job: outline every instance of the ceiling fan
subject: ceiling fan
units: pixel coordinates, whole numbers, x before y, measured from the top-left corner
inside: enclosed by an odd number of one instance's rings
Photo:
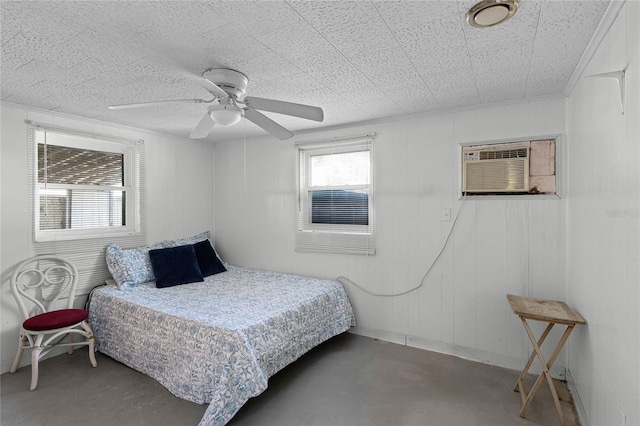
[[[200,99],[180,99],[116,105],[108,106],[112,110],[143,107],[165,104],[184,103],[206,103],[210,104],[205,114],[191,133],[189,137],[194,139],[205,138],[215,125],[228,126],[235,124],[244,117],[279,139],[284,140],[291,138],[294,134],[257,110],[267,111],[322,122],[324,117],[322,108],[318,107],[258,97],[245,97],[248,80],[247,76],[238,71],[224,68],[215,68],[204,71],[200,84],[214,97],[210,100]]]

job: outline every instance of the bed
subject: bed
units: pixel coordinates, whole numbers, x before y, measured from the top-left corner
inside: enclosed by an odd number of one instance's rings
[[[225,264],[227,271],[206,277],[204,281],[158,289],[153,281],[126,287],[111,285],[96,289],[92,294],[89,321],[95,336],[97,350],[155,379],[176,396],[196,403],[209,405],[201,421],[201,426],[226,424],[249,399],[263,393],[270,377],[317,345],[355,325],[353,312],[345,290],[339,282],[240,267]]]

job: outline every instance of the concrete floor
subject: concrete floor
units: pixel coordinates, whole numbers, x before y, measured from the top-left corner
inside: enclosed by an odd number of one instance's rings
[[[228,424],[235,426],[248,425],[417,425],[553,425],[560,424],[546,382],[532,401],[525,420],[518,416],[521,404],[520,395],[511,390],[519,372],[463,360],[450,356],[407,347],[346,333],[321,345],[270,379],[268,389],[260,396],[249,401]],[[97,369],[91,368],[85,347],[70,355],[63,355],[41,362],[39,388],[29,393],[30,367],[21,368],[14,374],[7,373],[0,376],[0,423],[4,426],[84,425],[101,426],[130,425],[197,425],[207,407],[176,398],[157,382],[99,353]],[[565,383],[556,381],[567,425],[578,425],[571,398]],[[532,375],[526,380],[529,388],[535,379]]]

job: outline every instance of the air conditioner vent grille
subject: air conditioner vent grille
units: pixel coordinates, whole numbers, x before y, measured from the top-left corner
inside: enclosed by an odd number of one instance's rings
[[[527,193],[529,189],[529,148],[516,148],[512,149],[477,151],[469,151],[464,153],[463,160],[463,191],[471,193]]]
[[[509,158],[520,158],[527,157],[527,148],[521,148],[519,149],[504,150],[494,151],[480,151],[480,160],[506,159]]]
[[[527,191],[527,181],[525,171],[526,166],[523,160],[505,160],[507,161],[481,162],[475,162],[467,163],[466,168],[466,186],[465,190],[469,192],[489,192],[493,191],[504,192],[508,192]]]

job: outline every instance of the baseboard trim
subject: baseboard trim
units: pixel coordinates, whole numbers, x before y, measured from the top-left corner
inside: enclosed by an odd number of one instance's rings
[[[521,371],[528,360],[502,355],[487,351],[434,340],[421,337],[408,335],[396,332],[359,327],[354,327],[349,331],[354,334],[417,348],[450,355],[463,359],[501,367],[517,371]],[[551,377],[561,380],[566,380],[566,369],[564,366],[554,365],[551,370]],[[533,374],[540,374],[542,370],[537,360],[528,371]]]
[[[394,332],[376,329],[372,329],[355,326],[349,330],[350,333],[362,336],[385,341],[402,345],[406,345],[406,335],[401,333]]]
[[[591,426],[584,406],[582,402],[575,382],[571,374],[570,369],[566,369],[566,377],[567,384],[569,391],[572,396],[577,413],[580,426]]]

